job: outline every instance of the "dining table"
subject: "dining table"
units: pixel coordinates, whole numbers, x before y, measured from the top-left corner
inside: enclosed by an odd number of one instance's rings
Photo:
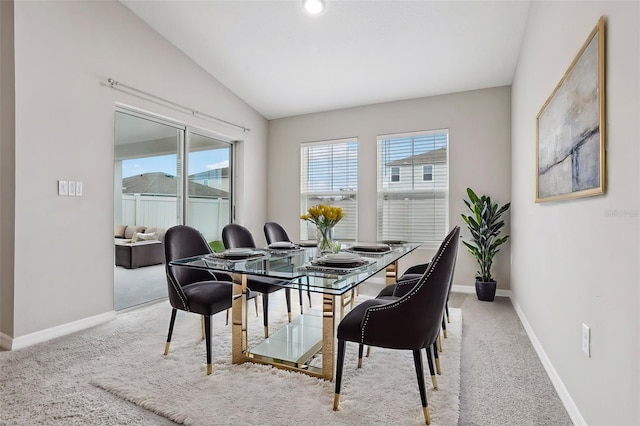
[[[385,275],[387,285],[397,280],[398,263],[400,259],[418,248],[422,244],[399,241],[367,243],[360,242],[342,243],[339,253],[319,254],[316,248],[293,243],[275,243],[262,249],[233,249],[171,261],[171,267],[184,267],[219,272],[231,274],[233,285],[231,314],[232,322],[232,363],[237,364],[248,362],[267,364],[277,367],[300,372],[331,381],[334,376],[334,365],[337,307],[343,308],[343,297],[350,294],[353,302],[354,292],[360,284],[380,273]],[[322,294],[322,309],[308,309],[259,343],[249,347],[248,340],[247,276],[260,276],[276,278],[282,287]]]

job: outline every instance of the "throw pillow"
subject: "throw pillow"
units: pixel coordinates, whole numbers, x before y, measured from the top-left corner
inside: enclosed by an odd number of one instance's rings
[[[127,239],[133,239],[136,233],[144,233],[145,231],[145,227],[143,226],[127,226],[127,227],[124,233],[124,238]]]
[[[124,238],[124,235],[126,227],[125,225],[114,225],[114,237],[117,238]]]
[[[132,239],[132,242],[143,241],[147,241],[158,240],[159,236],[157,232],[153,232],[151,233],[136,233]]]

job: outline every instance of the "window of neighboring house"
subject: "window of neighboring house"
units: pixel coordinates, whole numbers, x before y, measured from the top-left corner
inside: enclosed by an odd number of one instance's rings
[[[318,204],[325,204],[341,207],[344,212],[344,216],[334,229],[334,239],[339,240],[355,240],[357,236],[357,201],[358,179],[358,140],[354,138],[301,144],[301,214],[305,214],[310,206]],[[301,239],[316,239],[315,226],[309,222],[301,221]]]
[[[391,182],[400,182],[400,167],[391,167]]]
[[[431,165],[426,165],[424,166],[423,167],[423,181],[432,181],[433,179],[433,166]]]
[[[378,152],[378,173],[377,236],[379,240],[403,240],[423,243],[427,246],[437,247],[448,232],[448,151],[449,141],[447,129],[402,134],[378,136],[377,144]]]

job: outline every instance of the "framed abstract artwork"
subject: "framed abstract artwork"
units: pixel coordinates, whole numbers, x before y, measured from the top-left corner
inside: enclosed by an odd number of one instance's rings
[[[605,187],[605,20],[602,16],[579,52],[558,84],[537,115],[537,155],[536,202],[553,201],[604,194]]]

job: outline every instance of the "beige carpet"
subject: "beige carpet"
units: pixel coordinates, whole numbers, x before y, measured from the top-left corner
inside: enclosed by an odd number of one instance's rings
[[[362,369],[356,369],[357,344],[347,344],[340,410],[332,412],[333,383],[301,374],[249,363],[238,365],[230,364],[230,328],[224,325],[224,314],[214,317],[213,356],[214,374],[205,376],[204,344],[200,339],[200,324],[198,315],[179,312],[170,355],[162,356],[171,307],[165,302],[147,308],[118,316],[122,333],[138,333],[139,337],[126,353],[116,356],[106,353],[97,360],[104,368],[91,379],[91,383],[118,396],[179,423],[190,425],[274,425],[291,424],[314,425],[375,424],[424,424],[411,352],[373,348],[371,357],[366,359]],[[427,372],[427,394],[433,425],[456,425],[459,417],[460,356],[462,315],[459,309],[453,309],[442,356],[443,376],[438,376],[440,391],[432,390]],[[261,319],[250,314],[250,344],[258,340],[262,332]],[[270,319],[273,328],[284,321],[284,308],[274,303]]]

